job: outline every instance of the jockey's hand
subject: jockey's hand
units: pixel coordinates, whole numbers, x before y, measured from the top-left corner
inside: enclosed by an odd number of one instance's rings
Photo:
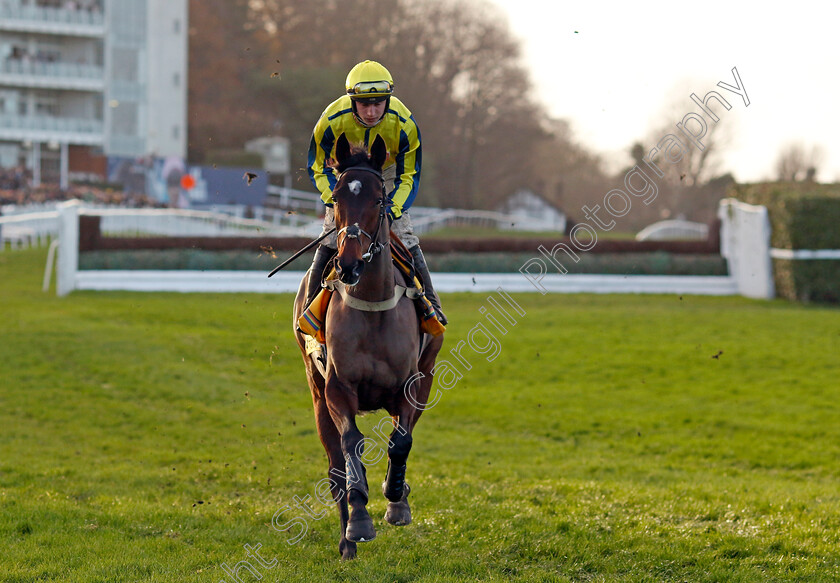
[[[399,205],[391,203],[390,207],[388,211],[388,214],[392,221],[398,219],[402,214],[402,210]]]

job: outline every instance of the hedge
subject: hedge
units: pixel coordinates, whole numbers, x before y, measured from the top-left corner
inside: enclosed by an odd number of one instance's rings
[[[99,216],[80,216],[80,254],[79,265],[81,269],[270,270],[311,240],[302,238],[216,237],[106,237],[101,234]],[[569,273],[640,275],[726,275],[726,265],[719,253],[719,225],[712,225],[707,241],[643,241],[602,239],[589,251],[579,253],[580,262],[562,261]],[[499,236],[494,238],[427,238],[421,242],[431,270],[441,272],[484,273],[515,272],[531,258],[540,256],[538,248],[551,249],[561,241],[571,246],[568,238],[536,239]],[[288,270],[306,270],[311,262],[313,252],[309,252],[289,265]]]
[[[218,251],[237,249],[254,251],[267,250],[294,252],[309,243],[311,239],[296,237],[162,237],[158,236],[124,237],[103,236],[100,227],[100,216],[84,215],[80,217],[80,251],[109,250],[131,250],[198,249]],[[560,242],[571,248],[581,248],[566,237],[522,238],[501,235],[497,237],[479,238],[422,238],[423,253],[521,253],[535,255],[540,246],[551,249]],[[591,250],[579,254],[648,253],[660,252],[691,255],[720,253],[719,222],[711,226],[708,239],[701,241],[648,241],[599,239]]]
[[[193,249],[171,249],[159,251],[146,250],[92,251],[80,253],[79,268],[86,270],[111,269],[222,270],[263,270],[268,272],[291,254],[290,252],[212,251]],[[583,254],[579,263],[568,262],[563,263],[570,273],[637,275],[727,275],[725,261],[718,255],[698,255],[655,252],[651,253]],[[429,268],[434,272],[490,273],[506,272],[515,273],[535,253],[426,253]],[[311,251],[297,259],[288,266],[287,270],[300,271],[307,270],[312,260]]]
[[[840,249],[840,184],[828,184],[778,182],[772,183],[734,185],[730,195],[750,204],[767,206],[772,230],[771,247],[782,249],[801,250]],[[840,303],[840,260],[797,260],[773,259],[775,289],[779,296],[795,301]]]

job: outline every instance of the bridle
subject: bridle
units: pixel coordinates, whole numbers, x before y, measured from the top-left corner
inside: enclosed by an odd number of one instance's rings
[[[344,227],[337,232],[337,246],[340,252],[346,239],[359,239],[360,235],[366,236],[371,242],[366,253],[362,254],[362,260],[369,263],[373,258],[391,244],[387,238],[385,244],[377,241],[387,214],[387,209],[392,203],[386,195],[384,181],[381,172],[365,166],[354,166],[344,170],[339,176],[339,181],[346,172],[353,170],[358,170],[372,173],[378,177],[382,184],[381,197],[376,201],[379,207],[378,223],[373,235],[364,230],[356,223]],[[369,312],[380,312],[394,309],[398,304],[401,298],[405,296],[412,300],[416,299],[423,294],[421,289],[394,283],[392,295],[384,300],[372,301],[361,299],[352,295],[348,290],[349,286],[337,279],[325,281],[325,287],[340,294],[345,305],[352,309]],[[333,203],[337,203],[333,197]]]
[[[385,187],[385,182],[381,172],[365,166],[354,166],[346,169],[339,175],[338,180],[348,172],[352,170],[363,171],[371,173],[379,178],[381,185],[381,197],[376,200],[379,207],[378,221],[376,229],[373,235],[361,228],[358,223],[344,227],[337,232],[337,247],[342,247],[344,242],[348,239],[358,239],[360,235],[366,236],[370,242],[368,249],[362,256],[362,260],[369,263],[375,255],[379,253],[387,246],[388,242],[384,243],[378,242],[378,237],[387,214],[386,210],[390,202],[386,196]]]

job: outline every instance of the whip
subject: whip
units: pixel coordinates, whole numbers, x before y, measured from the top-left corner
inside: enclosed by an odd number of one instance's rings
[[[318,238],[314,240],[298,251],[293,255],[272,270],[268,275],[269,278],[310,249],[321,241],[335,231],[335,227],[333,227]]]

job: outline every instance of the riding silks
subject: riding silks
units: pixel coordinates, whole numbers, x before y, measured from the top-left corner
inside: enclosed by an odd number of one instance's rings
[[[298,328],[304,333],[313,337],[321,344],[325,344],[324,328],[326,311],[334,290],[327,288],[323,288],[308,307],[298,319]],[[444,332],[445,328],[437,318],[436,311],[429,300],[422,294],[417,298],[416,303],[421,330],[436,337]],[[422,290],[421,281],[414,275],[412,262],[392,245],[392,258],[395,264],[408,281],[418,290]],[[328,275],[327,280],[336,278],[334,270]]]

